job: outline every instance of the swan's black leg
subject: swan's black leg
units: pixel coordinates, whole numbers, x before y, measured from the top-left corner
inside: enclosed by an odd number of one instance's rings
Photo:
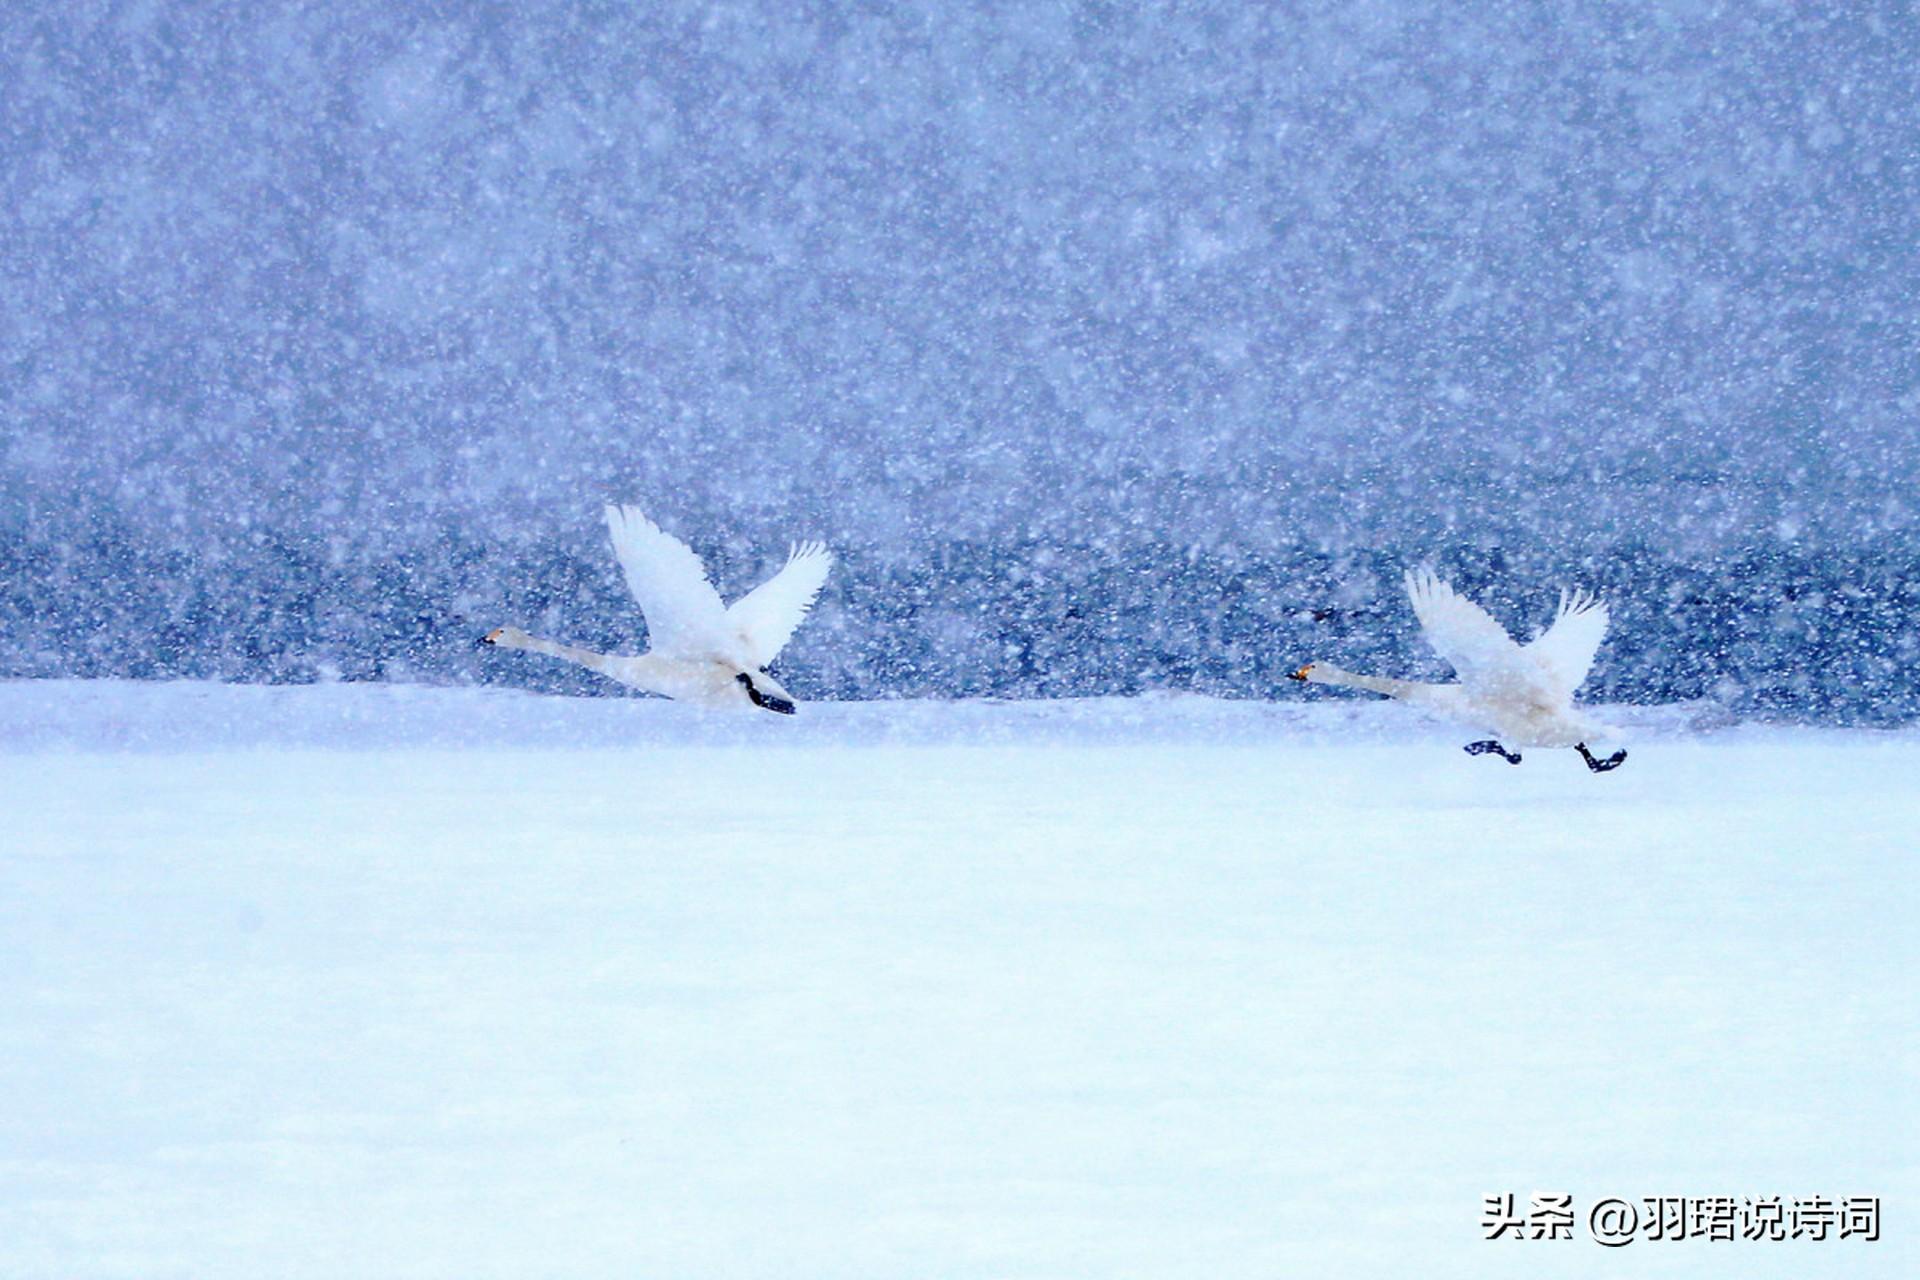
[[[1522,757],[1518,752],[1509,752],[1496,740],[1484,740],[1468,744],[1463,749],[1470,755],[1479,755],[1491,753],[1497,754],[1512,764],[1520,764]]]
[[[792,715],[796,713],[796,705],[790,700],[759,690],[749,675],[743,672],[736,675],[736,680],[743,685],[752,704],[758,707],[781,714]]]
[[[1616,750],[1612,755],[1603,760],[1596,759],[1584,743],[1577,743],[1576,748],[1590,770],[1596,772],[1605,772],[1619,767],[1628,756],[1624,748]]]

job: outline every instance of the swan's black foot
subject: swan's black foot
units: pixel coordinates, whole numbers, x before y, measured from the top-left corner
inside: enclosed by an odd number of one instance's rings
[[[1590,770],[1596,772],[1606,772],[1619,767],[1628,756],[1624,748],[1616,750],[1612,755],[1603,760],[1596,759],[1584,743],[1577,743],[1576,748]]]
[[[752,704],[758,707],[781,714],[792,715],[796,713],[796,705],[788,699],[759,690],[747,672],[737,673],[736,679],[743,685]]]
[[[1468,744],[1463,748],[1468,754],[1477,756],[1490,753],[1497,754],[1510,763],[1516,765],[1521,763],[1522,757],[1520,753],[1507,751],[1499,742],[1492,740],[1484,740]]]

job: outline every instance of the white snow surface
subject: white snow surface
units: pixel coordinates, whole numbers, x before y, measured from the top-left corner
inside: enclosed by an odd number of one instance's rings
[[[1916,1274],[1915,832],[1920,829],[1920,733],[1720,726],[1707,708],[1607,709],[1633,752],[1622,770],[1594,776],[1568,751],[1529,751],[1520,767],[1459,752],[1471,735],[1340,694],[1252,704],[1177,697],[1059,703],[806,704],[797,718],[708,712],[643,698],[564,699],[476,689],[49,682],[0,685],[0,1277],[1066,1277],[1904,1275]],[[1600,1196],[1882,1195],[1884,1240],[1594,1245],[1580,1221],[1572,1241],[1482,1241],[1481,1197],[1541,1190]]]

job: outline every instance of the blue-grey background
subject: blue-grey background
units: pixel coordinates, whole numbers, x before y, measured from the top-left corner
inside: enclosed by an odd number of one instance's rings
[[[1590,697],[1716,698],[1740,712],[1871,723],[1920,717],[1919,119],[1916,22],[1907,4],[1515,3],[828,5],[824,4],[7,4],[0,35],[0,674],[483,680],[587,691],[591,678],[471,644],[503,621],[589,643],[632,645],[638,628],[597,524],[601,501],[635,500],[709,556],[728,595],[746,589],[796,537],[825,537],[843,561],[782,669],[809,696],[1056,695],[1166,688],[1294,697],[1278,676],[1308,657],[1432,671],[1396,588],[1405,565],[1432,561],[1517,629],[1541,622],[1563,580],[1604,588],[1617,615]]]

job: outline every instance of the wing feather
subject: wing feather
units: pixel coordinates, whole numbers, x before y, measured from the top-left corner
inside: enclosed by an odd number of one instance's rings
[[[646,618],[650,652],[676,657],[710,657],[728,636],[726,611],[698,556],[682,541],[660,529],[636,507],[608,505],[605,512],[613,547],[631,592]]]
[[[1454,669],[1463,684],[1484,686],[1507,681],[1514,673],[1520,648],[1503,627],[1482,608],[1458,594],[1428,568],[1408,572],[1404,583],[1417,617],[1432,648]]]
[[[728,607],[727,620],[746,645],[747,652],[756,666],[763,667],[774,659],[806,616],[827,579],[834,557],[823,543],[806,541],[791,548],[788,560],[779,572]]]
[[[1525,652],[1533,657],[1553,691],[1568,702],[1590,672],[1609,624],[1608,606],[1593,594],[1582,589],[1562,590],[1555,619],[1549,628],[1525,647]]]

